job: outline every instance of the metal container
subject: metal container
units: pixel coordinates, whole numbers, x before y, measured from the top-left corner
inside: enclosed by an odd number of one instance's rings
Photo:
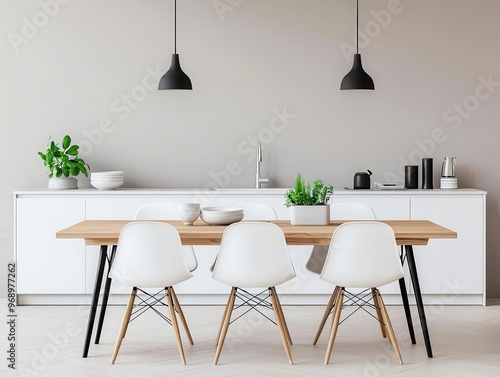
[[[445,157],[443,162],[442,164],[441,177],[450,177],[455,178],[456,176],[456,157]]]

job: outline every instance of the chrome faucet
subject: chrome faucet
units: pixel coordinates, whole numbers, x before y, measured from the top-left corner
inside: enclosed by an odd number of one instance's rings
[[[261,188],[261,183],[269,183],[269,178],[267,177],[261,177],[260,168],[260,164],[262,161],[262,148],[260,143],[258,144],[257,145],[257,156],[256,175],[256,188]]]

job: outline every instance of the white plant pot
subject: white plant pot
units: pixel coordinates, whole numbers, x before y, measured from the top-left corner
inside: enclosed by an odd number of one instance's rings
[[[295,205],[291,207],[291,225],[328,225],[330,222],[330,205],[301,206]]]
[[[74,177],[53,177],[49,179],[48,186],[49,189],[77,189],[78,187],[78,182],[76,178]]]

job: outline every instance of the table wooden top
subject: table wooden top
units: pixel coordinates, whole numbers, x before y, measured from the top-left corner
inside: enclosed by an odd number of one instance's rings
[[[65,239],[84,239],[87,245],[117,245],[119,234],[124,225],[135,220],[85,220],[56,233],[56,238]],[[440,238],[457,238],[457,233],[427,220],[389,220],[384,222],[393,228],[398,245],[426,245],[429,239]],[[318,226],[309,225],[305,226],[291,225],[289,220],[270,221],[280,226],[284,233],[288,245],[329,245],[334,230],[344,221],[331,221],[330,225]],[[186,245],[216,245],[220,244],[223,232],[226,226],[212,226],[198,219],[193,225],[184,225],[182,221],[164,221],[175,226],[179,232],[182,242]]]

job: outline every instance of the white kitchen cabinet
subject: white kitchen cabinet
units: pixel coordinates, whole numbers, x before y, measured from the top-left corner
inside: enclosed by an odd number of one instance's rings
[[[259,202],[269,204],[275,208],[279,219],[290,219],[290,209],[284,205],[286,189],[224,189],[211,191],[183,190],[122,189],[109,191],[79,189],[63,191],[45,190],[16,192],[16,252],[18,267],[18,292],[21,303],[87,303],[94,286],[99,250],[96,246],[85,246],[83,240],[66,240],[54,238],[57,231],[85,219],[132,219],[140,206],[150,202],[199,202],[203,205],[232,205],[243,202]],[[356,190],[336,191],[332,197],[332,202],[357,202],[371,205],[379,220],[396,219],[428,219],[457,232],[458,239],[430,240],[429,245],[414,247],[422,292],[425,303],[454,304],[482,304],[485,297],[484,275],[485,257],[485,191],[460,189],[456,190],[403,190],[395,192]],[[297,273],[296,278],[277,288],[285,304],[324,304],[334,288],[304,268],[313,246],[290,246],[289,251]],[[225,303],[230,288],[211,279],[210,268],[218,252],[218,246],[194,246],[199,265],[191,279],[178,285],[176,289],[183,303],[195,304]],[[131,288],[113,283],[110,302],[125,302]],[[399,285],[395,283],[381,288],[388,303],[400,303]],[[408,292],[412,293],[409,277],[407,273]]]
[[[440,304],[461,304],[460,297],[468,297],[468,302],[483,303],[483,295],[485,288],[485,208],[484,197],[457,196],[446,197],[415,197],[411,199],[411,218],[429,220],[457,232],[457,238],[448,240],[440,239],[430,240],[428,246],[414,246],[415,258],[419,274],[423,274],[424,278],[420,278],[420,286],[423,294],[430,298],[425,303]]]
[[[55,238],[56,232],[85,219],[85,199],[65,196],[17,198],[16,203],[16,235],[17,291],[18,295],[31,294],[85,294],[85,250],[84,243],[79,240],[60,240]]]
[[[390,195],[334,195],[331,201],[333,203],[340,203],[353,202],[365,204],[369,206],[373,209],[378,220],[404,220],[410,218],[410,198],[405,197]]]

